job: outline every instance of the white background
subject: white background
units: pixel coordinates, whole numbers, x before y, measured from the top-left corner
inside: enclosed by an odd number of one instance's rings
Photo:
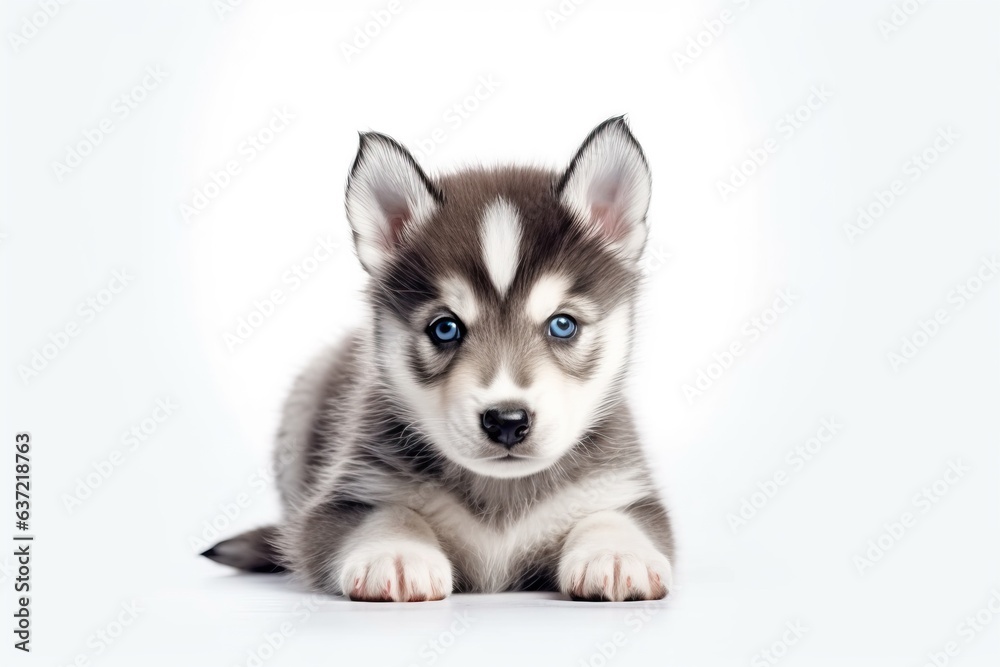
[[[68,3],[46,18],[37,2],[7,2],[3,13],[2,278],[2,540],[13,534],[13,436],[32,433],[33,653],[12,650],[13,558],[2,548],[4,664],[199,665],[310,664],[763,665],[770,646],[786,665],[923,664],[955,641],[948,665],[993,665],[1000,649],[1000,617],[970,633],[964,619],[1000,603],[997,411],[1000,394],[1000,279],[976,283],[984,258],[998,257],[998,6],[986,1],[897,2],[913,13],[895,14],[890,0],[810,3],[789,0],[652,2],[591,0],[553,19],[558,2],[407,0],[358,54],[343,50],[387,3],[245,2],[227,12],[221,2],[121,2]],[[311,596],[283,578],[239,576],[199,557],[215,521],[224,536],[277,518],[267,459],[283,394],[315,350],[361,322],[362,273],[353,256],[343,212],[343,186],[360,130],[378,129],[417,149],[441,129],[423,162],[432,172],[474,162],[523,161],[563,167],[594,124],[626,111],[652,166],[651,251],[632,391],[651,458],[673,512],[679,545],[676,589],[667,602],[649,607],[571,603],[553,595],[456,596],[437,603],[367,605]],[[897,178],[905,189],[869,228],[851,240],[845,228]],[[770,137],[778,149],[725,200],[717,187]],[[233,350],[225,338],[276,288],[285,300]],[[341,248],[295,289],[282,278],[328,237]],[[843,426],[800,468],[785,457],[831,418]],[[121,438],[152,415],[159,398],[180,406],[133,450]],[[794,304],[753,341],[742,328],[767,312],[779,289],[794,295]],[[240,146],[266,128],[276,108],[295,116],[251,161]],[[241,169],[196,216],[181,214],[232,159]],[[889,360],[940,309],[947,319],[902,366]],[[914,181],[908,168],[948,128],[958,138]],[[133,277],[92,320],[79,304],[97,298],[120,269]],[[913,498],[945,475],[953,461],[967,470],[930,503]],[[701,370],[718,378],[691,401],[684,392]],[[736,341],[745,350],[724,368],[711,366]],[[880,538],[887,550],[869,567],[858,562]],[[816,109],[803,108],[815,86],[832,94]],[[95,147],[84,145],[105,118],[112,128]],[[78,333],[61,348],[47,346],[74,322]],[[745,499],[758,505],[743,525],[732,525]],[[58,174],[70,151],[88,152],[70,172]],[[895,538],[885,532],[908,511],[914,520]],[[158,67],[166,77],[142,90],[145,69]],[[959,306],[955,288],[970,281],[976,295]],[[792,135],[779,122],[797,111],[803,120]],[[785,645],[787,622],[807,629]],[[120,96],[133,96],[127,117]]]

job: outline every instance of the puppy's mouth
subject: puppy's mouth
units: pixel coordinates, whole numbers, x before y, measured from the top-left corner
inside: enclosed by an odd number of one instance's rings
[[[506,453],[482,459],[488,461],[527,461],[539,459],[541,457],[527,455],[511,452]]]
[[[449,423],[448,428],[452,440],[463,441],[469,445],[454,453],[456,463],[479,474],[502,478],[523,476],[546,468],[553,462],[550,456],[542,455],[540,433],[536,433],[523,441],[508,449],[491,441],[480,432],[474,435],[466,432],[457,424]]]

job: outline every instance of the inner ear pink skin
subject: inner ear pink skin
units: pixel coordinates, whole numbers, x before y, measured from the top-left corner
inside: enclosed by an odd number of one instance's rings
[[[388,250],[396,247],[400,244],[405,228],[409,221],[408,215],[402,213],[395,213],[387,216],[385,231],[383,235],[383,243]]]
[[[412,221],[412,211],[405,198],[393,192],[380,193],[382,213],[384,217],[384,223],[380,230],[383,247],[388,250],[393,250],[401,244],[407,228]]]
[[[603,238],[612,242],[622,240],[627,236],[629,223],[624,218],[625,211],[622,200],[625,195],[620,173],[613,173],[593,184],[590,190],[591,208],[591,220],[595,232]]]
[[[612,242],[621,240],[626,236],[628,229],[623,218],[621,207],[611,203],[596,203],[591,206],[592,223],[597,233],[603,238]]]

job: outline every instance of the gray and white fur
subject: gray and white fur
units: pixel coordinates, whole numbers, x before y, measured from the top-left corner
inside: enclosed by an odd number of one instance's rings
[[[648,468],[622,391],[632,343],[632,327],[650,192],[648,162],[623,118],[612,118],[591,132],[564,173],[525,167],[472,168],[431,179],[404,147],[385,135],[363,132],[347,185],[346,208],[360,262],[369,274],[367,322],[335,348],[318,356],[297,381],[285,406],[275,457],[284,515],[279,525],[257,529],[218,544],[204,555],[227,565],[258,572],[291,570],[312,588],[360,600],[414,601],[440,599],[452,592],[557,591],[583,601],[663,598],[671,587],[673,548],[670,524]]]

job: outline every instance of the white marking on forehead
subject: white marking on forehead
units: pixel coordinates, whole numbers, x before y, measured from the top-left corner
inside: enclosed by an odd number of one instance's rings
[[[480,238],[484,264],[493,283],[502,296],[506,293],[515,275],[519,262],[519,250],[521,234],[521,222],[516,208],[507,199],[499,198],[485,210],[480,227]]]
[[[443,300],[464,323],[471,324],[477,319],[479,310],[477,301],[474,292],[468,282],[456,276],[449,276],[441,281],[439,285],[441,295]]]
[[[501,401],[510,401],[518,398],[519,395],[523,394],[523,389],[517,385],[506,366],[501,366],[496,376],[482,394],[479,398],[485,403],[493,403]]]
[[[526,303],[526,312],[532,321],[540,323],[556,313],[557,309],[563,304],[566,299],[570,284],[569,279],[557,274],[546,274],[539,279],[532,288]]]

